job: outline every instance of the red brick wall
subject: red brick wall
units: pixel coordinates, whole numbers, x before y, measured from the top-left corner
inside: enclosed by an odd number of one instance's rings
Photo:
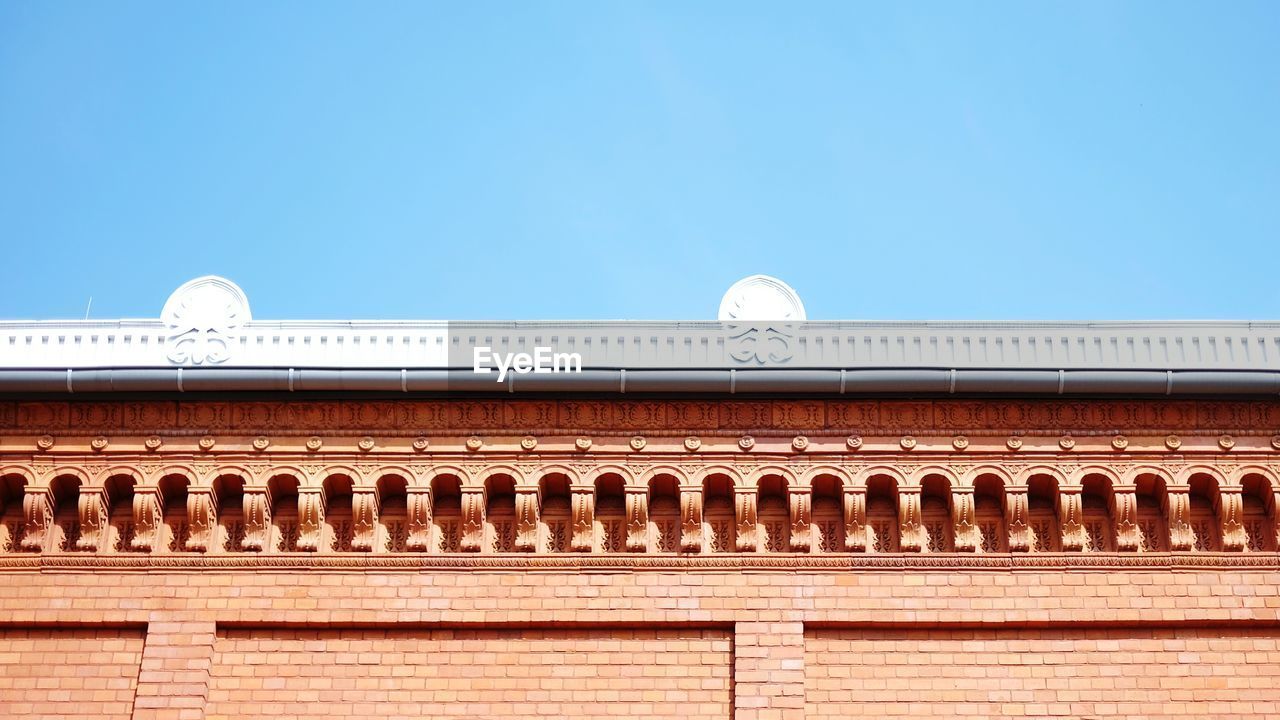
[[[1057,717],[1084,718],[1122,717],[1255,718],[1280,716],[1280,630],[1263,629],[1194,628],[1094,628],[1084,625],[1052,629],[889,629],[812,629],[806,632],[806,709],[808,718],[891,717]]]
[[[129,718],[132,713],[145,634],[140,630],[89,627],[70,629],[31,628],[0,628],[0,718],[58,718],[66,720],[81,718]],[[1,618],[13,609],[9,605]]]
[[[129,717],[134,674],[138,672],[136,718],[320,717],[348,711],[354,717],[436,716],[456,713],[474,716],[605,715],[763,718],[918,716],[1209,717],[1276,717],[1280,712],[1280,573],[1273,567],[1250,569],[967,570],[963,569],[833,570],[482,570],[263,569],[7,571],[0,587],[0,615],[8,625],[0,697],[5,717],[87,712],[92,716]],[[20,630],[35,624],[147,624],[147,638],[117,630]],[[122,683],[107,697],[90,688],[103,680]]]
[[[289,630],[256,628],[221,631],[217,637],[206,719],[305,717],[309,718],[534,717],[728,718],[731,706],[729,634],[722,630],[583,629],[423,630]]]

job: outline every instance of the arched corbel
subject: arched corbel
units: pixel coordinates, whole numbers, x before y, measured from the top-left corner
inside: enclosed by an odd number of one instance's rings
[[[754,484],[747,485],[737,484],[734,488],[735,524],[736,551],[741,552],[756,552],[758,545],[758,487]]]
[[[486,497],[486,488],[482,485],[465,485],[460,488],[462,533],[460,541],[460,547],[463,552],[478,552],[483,548]]]
[[[322,538],[325,525],[325,512],[326,494],[322,485],[309,485],[298,487],[297,497],[298,507],[298,533],[297,549],[301,551],[315,552],[321,549]]]
[[[1058,484],[1058,515],[1062,550],[1068,552],[1076,552],[1084,550],[1086,535],[1083,522],[1082,483]]]
[[[843,515],[845,527],[845,550],[852,552],[865,552],[867,548],[867,532],[866,511],[867,491],[865,483],[858,483],[846,482],[842,487]]]
[[[1220,524],[1223,550],[1230,552],[1238,552],[1246,549],[1248,540],[1243,521],[1243,486],[1237,483],[1218,482],[1218,516]]]
[[[83,485],[79,488],[78,501],[78,516],[80,527],[80,535],[76,542],[76,550],[97,551],[105,544],[107,530],[109,526],[109,517],[110,497],[105,485],[96,484],[88,486]]]
[[[681,547],[684,552],[694,553],[701,552],[703,544],[703,487],[701,482],[680,484],[681,536]]]
[[[379,515],[380,492],[376,483],[361,483],[352,487],[352,549],[361,552],[372,552],[376,546]]]
[[[515,540],[515,550],[522,552],[535,552],[538,546],[539,532],[539,523],[541,507],[541,485],[536,483],[516,484],[515,489],[516,535]]]
[[[54,497],[51,489],[47,484],[35,485],[28,484],[24,489],[23,500],[24,532],[20,544],[21,549],[33,552],[41,552],[46,549],[51,528],[54,522]]]
[[[578,552],[591,552],[594,548],[594,536],[595,485],[586,483],[575,483],[570,485],[572,522],[571,526],[571,551]]]
[[[629,483],[624,486],[627,523],[626,551],[645,553],[648,549],[649,533],[649,489],[647,484],[641,483]]]

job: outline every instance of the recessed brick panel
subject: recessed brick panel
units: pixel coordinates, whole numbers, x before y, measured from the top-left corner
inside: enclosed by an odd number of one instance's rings
[[[1273,718],[1280,715],[1280,631],[1200,628],[1164,629],[1080,629],[904,630],[809,629],[806,633],[806,718],[951,717],[1186,718]]]
[[[0,629],[0,719],[57,718],[61,720],[131,718],[144,641],[142,630],[112,629]]]
[[[339,630],[249,629],[222,629],[216,637],[206,719],[259,718],[310,718],[534,717],[727,719],[731,716],[731,640],[726,631],[698,629],[641,629]]]

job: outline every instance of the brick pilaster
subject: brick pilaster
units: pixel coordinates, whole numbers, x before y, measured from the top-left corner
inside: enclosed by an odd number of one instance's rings
[[[804,624],[800,622],[739,622],[735,625],[734,648],[734,686],[735,720],[803,720],[805,713],[805,645]]]
[[[163,618],[149,623],[139,675],[133,715],[133,720],[203,720],[208,693],[209,676],[212,666],[216,627],[214,622]]]

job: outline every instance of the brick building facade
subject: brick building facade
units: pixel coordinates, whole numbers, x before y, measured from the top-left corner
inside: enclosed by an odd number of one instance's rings
[[[432,379],[405,368],[327,375],[364,366],[350,357],[307,376],[285,361],[231,367],[236,357],[271,346],[250,321],[220,340],[206,337],[149,375],[134,362],[102,362],[146,345],[170,354],[187,330],[170,322],[156,330],[121,327],[61,334],[30,325],[5,328],[9,370],[0,370],[0,717],[173,718],[667,717],[748,719],[850,717],[1280,717],[1280,557],[1277,553],[1280,425],[1267,328],[1195,334],[1218,354],[1180,366],[1134,356],[1123,348],[1191,345],[1128,331],[1117,355],[1057,369],[987,357],[938,369],[905,357],[885,388],[882,362],[787,365],[822,344],[802,330],[769,324],[771,360],[742,367],[715,355],[695,380],[624,357],[622,367],[592,360],[566,387],[507,384],[498,394],[465,378],[443,391],[409,387]],[[732,359],[741,330],[730,323],[721,337],[706,328],[669,344],[698,352],[700,336]],[[977,329],[923,333],[993,348]],[[1001,332],[1001,353],[1025,352],[1029,341]],[[858,338],[903,337],[903,331],[860,327]],[[942,371],[944,389],[912,384]],[[630,389],[601,389],[616,370]],[[828,370],[838,372],[839,388],[818,387]],[[523,331],[489,330],[496,345]],[[647,327],[627,330],[638,338],[658,337]],[[41,351],[64,362],[28,360]],[[713,385],[728,371],[728,392]]]

